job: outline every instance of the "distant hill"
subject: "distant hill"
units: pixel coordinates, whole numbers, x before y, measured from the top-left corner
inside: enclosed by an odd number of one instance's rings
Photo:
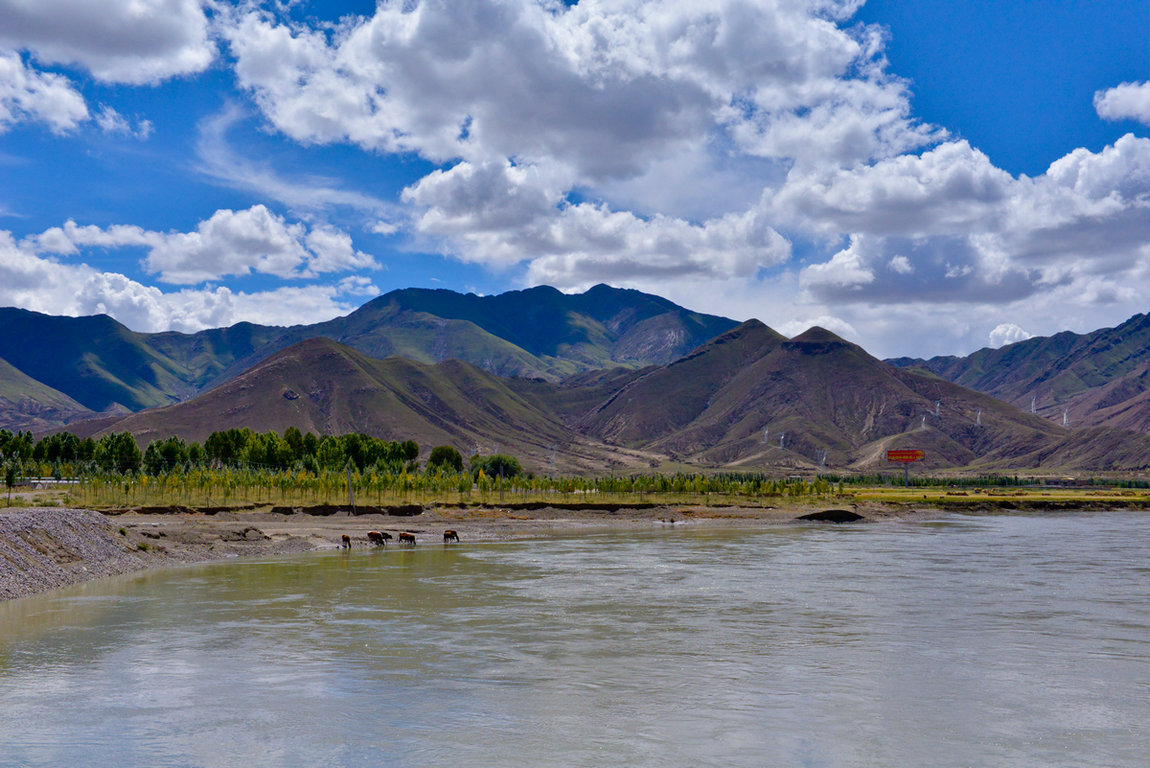
[[[985,348],[965,357],[946,356],[928,359],[898,358],[887,362],[900,367],[922,369],[956,383],[994,396],[1027,410],[1033,405],[1038,414],[1061,424],[1064,414],[1071,426],[1106,426],[1150,433],[1150,315],[1139,314],[1114,328],[1105,328],[1086,334],[1064,332],[1048,337],[1037,337],[995,349]]]
[[[91,412],[136,411],[180,402],[225,382],[273,354],[306,339],[322,337],[341,342],[371,357],[401,356],[428,364],[456,358],[498,375],[536,377],[554,381],[571,374],[607,366],[638,367],[669,362],[736,324],[733,320],[692,312],[656,296],[599,285],[582,294],[567,295],[547,286],[485,297],[442,290],[406,289],[385,294],[344,317],[313,325],[282,328],[247,323],[191,334],[134,332],[107,316],[58,317],[12,308],[0,308],[0,356],[22,375],[69,397]],[[23,428],[30,423],[22,410],[0,410],[0,427]],[[61,425],[76,415],[45,400],[40,410],[57,414],[48,420]]]
[[[60,317],[14,308],[0,308],[0,356],[22,375],[71,398],[89,411],[118,413],[136,411],[178,402],[193,395],[239,357],[249,355],[283,333],[283,329],[241,324],[225,329],[214,329],[195,334],[164,333],[150,334],[135,332],[106,315],[79,317]],[[3,420],[0,427],[18,428],[24,425]],[[10,374],[0,370],[0,386],[10,380]]]

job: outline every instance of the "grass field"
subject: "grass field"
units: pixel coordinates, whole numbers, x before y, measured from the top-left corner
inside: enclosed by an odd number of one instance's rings
[[[1023,487],[957,489],[871,486],[852,488],[850,492],[856,502],[863,503],[912,505],[951,510],[1035,510],[1141,508],[1150,507],[1150,489],[1136,489],[1105,487],[1083,487],[1061,488]]]
[[[367,507],[555,504],[583,506],[636,505],[769,507],[815,505],[841,507],[916,507],[957,511],[1029,511],[1081,509],[1150,508],[1150,488],[1120,486],[1146,484],[1127,480],[1107,484],[1053,487],[1014,478],[1000,478],[1009,484],[991,486],[987,478],[919,478],[920,485],[904,486],[817,478],[768,478],[754,475],[690,474],[598,477],[477,477],[464,473],[414,473],[390,474],[334,472],[307,473],[201,469],[188,472],[159,475],[100,475],[83,478],[78,484],[36,493],[37,504],[57,504],[103,510],[151,507],[221,508],[250,506],[295,507]],[[19,493],[11,504],[28,503]]]

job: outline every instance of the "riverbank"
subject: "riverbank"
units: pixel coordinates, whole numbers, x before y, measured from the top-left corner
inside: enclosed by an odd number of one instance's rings
[[[240,557],[277,555],[340,548],[344,534],[350,538],[353,549],[374,546],[367,538],[369,530],[390,533],[394,547],[401,532],[414,535],[418,544],[442,544],[444,530],[456,530],[461,542],[497,541],[613,531],[668,529],[685,526],[714,528],[753,527],[791,523],[803,515],[827,510],[830,506],[748,507],[571,505],[567,506],[490,506],[407,508],[375,511],[360,509],[358,514],[331,508],[288,510],[266,507],[198,511],[181,508],[151,508],[101,513],[85,509],[37,507],[13,508],[0,511],[0,600],[24,596],[108,576],[151,568]],[[857,510],[866,521],[929,516],[908,507],[875,506]]]

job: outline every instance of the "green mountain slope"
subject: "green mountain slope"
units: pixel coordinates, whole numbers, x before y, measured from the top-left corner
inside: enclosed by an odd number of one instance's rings
[[[13,308],[2,308],[0,312],[0,356],[24,374],[63,393],[93,411],[121,409],[136,410],[175,402],[195,391],[181,365],[151,346],[148,334],[135,333],[109,317],[103,315],[77,318],[51,316]]]
[[[246,356],[237,357],[212,383],[237,375],[267,355],[308,338],[321,337],[332,339],[373,357],[402,356],[428,364],[456,358],[503,377],[539,377],[555,381],[580,372],[610,366],[636,367],[668,363],[736,324],[729,319],[692,312],[656,296],[598,285],[583,294],[569,295],[545,286],[491,296],[459,293],[447,290],[407,289],[392,291],[371,301],[349,315],[314,325],[289,328]]]
[[[250,323],[240,323],[226,328],[210,329],[193,334],[168,332],[145,335],[146,342],[152,348],[180,366],[181,376],[194,391],[199,391],[219,381],[222,375],[239,361],[250,359],[254,354],[258,359],[267,356],[269,347],[284,335],[285,329],[280,327],[262,326]]]
[[[736,324],[732,320],[688,311],[663,298],[631,290],[616,289],[600,284],[582,294],[568,295],[546,286],[492,296],[479,296],[440,290],[409,289],[391,292],[362,307],[359,313],[406,311],[469,322],[539,358],[572,360],[586,367],[603,367],[610,362],[636,365],[668,363]]]
[[[95,415],[93,412],[66,395],[27,376],[4,360],[0,358],[0,423],[8,425],[11,430],[31,430],[38,432],[58,427],[76,419]]]
[[[635,291],[599,285],[582,294],[568,295],[546,286],[492,296],[480,296],[443,290],[409,289],[390,292],[368,303],[350,315],[310,327],[291,330],[284,338],[293,342],[312,335],[326,336],[377,358],[395,354],[429,363],[458,358],[501,376],[540,377],[555,380],[586,370],[619,365],[631,367],[668,363],[736,324],[728,319],[691,312],[664,299]]]

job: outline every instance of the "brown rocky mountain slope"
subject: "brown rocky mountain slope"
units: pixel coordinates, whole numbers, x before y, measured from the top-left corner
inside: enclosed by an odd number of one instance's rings
[[[648,460],[638,452],[616,449],[578,435],[536,404],[509,389],[504,381],[456,359],[430,365],[395,356],[380,361],[322,337],[305,341],[278,353],[222,385],[187,402],[132,414],[123,418],[76,424],[69,428],[80,435],[130,431],[142,445],[171,435],[202,442],[213,431],[234,428],[282,432],[290,426],[320,434],[360,432],[387,439],[417,441],[425,452],[435,445],[453,445],[465,455],[498,451],[516,454],[538,468],[549,464],[554,446],[556,460],[574,470],[603,471],[609,465],[637,465]]]

